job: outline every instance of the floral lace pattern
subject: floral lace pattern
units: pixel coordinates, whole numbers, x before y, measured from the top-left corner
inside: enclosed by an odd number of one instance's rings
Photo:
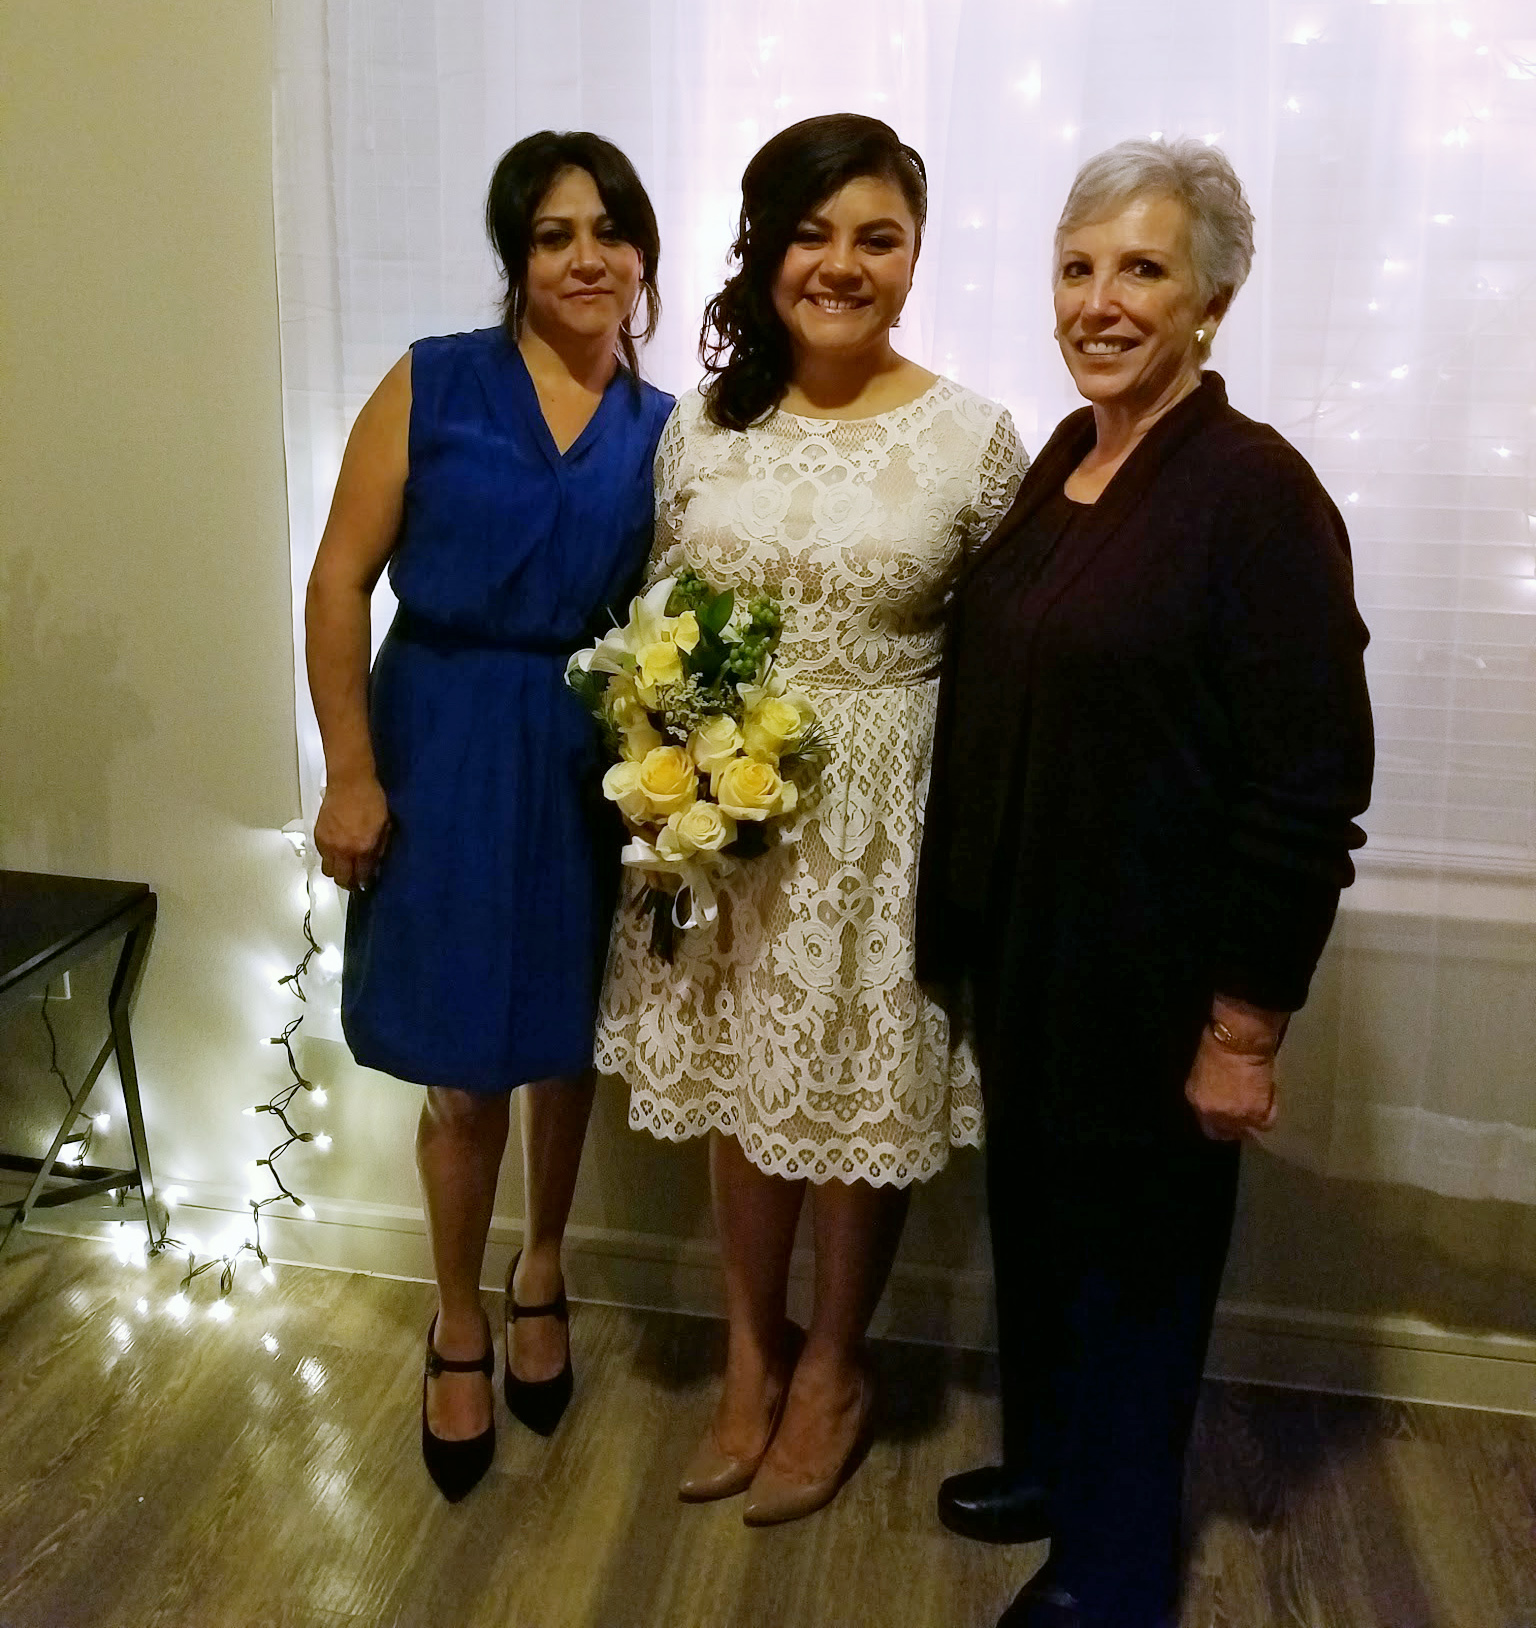
[[[734,1136],[759,1169],[782,1176],[902,1185],[935,1174],[953,1146],[980,1142],[981,1101],[974,1057],[914,978],[915,880],[948,597],[960,565],[1005,514],[1027,463],[1003,408],[944,378],[911,403],[865,420],[808,419],[780,412],[745,432],[724,431],[707,420],[696,391],[679,399],[657,453],[657,529],[652,579],[688,564],[718,587],[754,583],[779,601],[785,616],[778,668],[815,704],[831,746],[817,799],[787,826],[782,844],[723,881],[717,922],[682,933],[674,965],[652,957],[631,878],[615,926],[595,1049],[598,1068],[628,1081],[631,1125],[675,1141],[717,1129]]]

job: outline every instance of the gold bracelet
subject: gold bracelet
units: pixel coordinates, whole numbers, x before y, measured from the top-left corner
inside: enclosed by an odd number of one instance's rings
[[[1222,1048],[1242,1056],[1258,1059],[1268,1060],[1274,1058],[1279,1048],[1279,1039],[1266,1049],[1256,1049],[1244,1045],[1225,1023],[1213,1016],[1208,1021],[1208,1028],[1213,1037]]]

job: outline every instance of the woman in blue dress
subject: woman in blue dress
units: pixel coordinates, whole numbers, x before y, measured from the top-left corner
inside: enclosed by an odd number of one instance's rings
[[[600,768],[591,723],[563,683],[565,661],[630,593],[651,543],[653,457],[672,399],[639,380],[635,344],[655,330],[659,241],[653,209],[630,163],[613,145],[591,134],[541,132],[518,143],[499,160],[487,199],[487,228],[507,279],[502,326],[417,342],[387,375],[354,424],[307,593],[307,666],[326,759],[326,790],[314,832],[324,871],[350,892],[341,1012],[357,1062],[428,1087],[416,1147],[438,1290],[423,1387],[422,1455],[446,1498],[461,1498],[489,1467],[494,1449],[492,1338],[478,1286],[514,1087],[520,1094],[527,1219],[523,1247],[507,1283],[504,1391],[513,1414],[545,1435],[555,1427],[572,1389],[560,1251],[591,1103],[595,1005],[618,849],[595,784]],[[400,607],[368,676],[370,593],[385,566]],[[638,334],[629,325],[643,295],[647,319]]]

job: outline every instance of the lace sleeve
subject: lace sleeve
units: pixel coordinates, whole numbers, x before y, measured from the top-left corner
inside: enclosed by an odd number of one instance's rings
[[[1006,409],[1000,409],[993,430],[978,464],[976,496],[974,502],[974,523],[968,528],[965,544],[967,553],[974,552],[986,541],[1011,506],[1020,483],[1029,465],[1029,459],[1020,442],[1011,416]]]
[[[682,563],[680,548],[680,526],[691,462],[685,418],[685,401],[679,401],[665,424],[654,461],[654,488],[655,516],[652,546],[645,574],[645,588],[650,587],[679,568]]]

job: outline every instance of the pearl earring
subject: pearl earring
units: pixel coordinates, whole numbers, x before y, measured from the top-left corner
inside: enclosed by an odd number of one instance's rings
[[[1197,328],[1195,337],[1199,343],[1204,343],[1207,336],[1205,328],[1201,327]]]

